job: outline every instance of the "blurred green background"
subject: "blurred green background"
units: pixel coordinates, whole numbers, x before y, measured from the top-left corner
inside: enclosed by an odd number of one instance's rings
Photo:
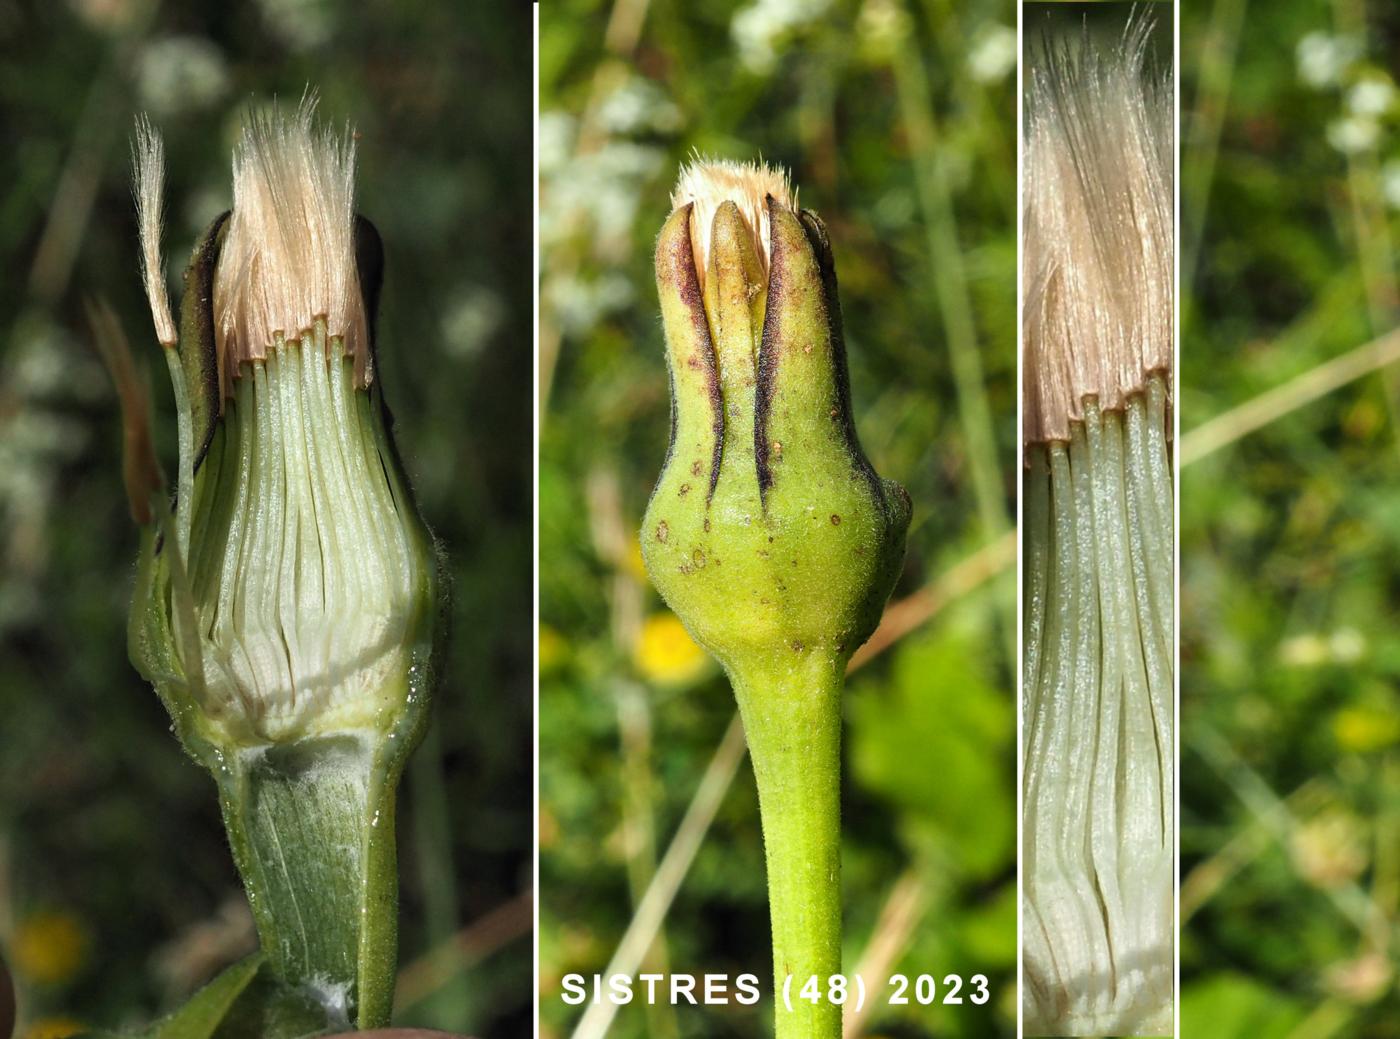
[[[603,972],[719,747],[721,797],[702,841],[641,967],[676,973],[753,973],[772,988],[763,856],[753,776],[724,737],[735,707],[727,684],[652,592],[640,565],[635,531],[666,452],[669,404],[651,253],[680,163],[693,152],[742,161],[762,157],[790,168],[802,202],[826,221],[837,262],[858,430],[877,471],[906,485],[915,503],[907,566],[876,642],[884,650],[852,677],[845,702],[844,870],[847,972],[989,976],[989,1005],[886,1007],[887,991],[877,983],[857,1031],[868,1036],[984,1036],[1014,1033],[1015,890],[1014,523],[1015,427],[1015,10],[1010,0],[835,0],[678,4],[633,0],[560,0],[543,10],[541,32],[542,439],[540,468],[541,580],[541,1034],[570,1035],[582,1012],[561,1002],[563,975]],[[771,1002],[755,1007],[622,1007],[610,1036],[758,1036],[771,1034]]]
[[[1181,400],[1183,1034],[1265,1037],[1400,1036],[1395,967],[1400,941],[1400,650],[1400,515],[1394,490],[1400,477],[1400,372],[1393,368],[1330,388],[1324,363],[1400,326],[1395,235],[1400,226],[1400,102],[1394,80],[1400,45],[1400,8],[1373,0],[1277,0],[1268,4],[1213,0],[1182,7],[1182,300]],[[1276,387],[1289,387],[1249,412],[1232,410]]]
[[[252,945],[251,924],[220,825],[211,780],[180,752],[159,702],[126,662],[125,621],[137,544],[121,488],[117,403],[90,341],[81,301],[108,297],[151,376],[163,457],[172,472],[174,409],[140,286],[126,155],[134,113],[144,110],[166,137],[169,170],[166,257],[175,287],[197,232],[230,202],[229,155],[245,107],[319,88],[323,119],[353,122],[360,135],[360,209],[378,225],[388,250],[379,339],[381,372],[423,512],[450,554],[456,587],[451,656],[431,732],[410,766],[401,802],[402,918],[400,1020],[492,1037],[528,1035],[531,1013],[531,602],[531,268],[532,30],[525,4],[299,0],[193,5],[130,0],[71,0],[51,3],[0,2],[0,106],[7,144],[0,152],[0,322],[0,924],[0,942],[21,990],[21,1035],[66,1035],[80,1025],[129,1026],[149,1019]]]

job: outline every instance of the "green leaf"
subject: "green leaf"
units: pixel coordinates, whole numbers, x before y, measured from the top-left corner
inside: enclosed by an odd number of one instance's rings
[[[1249,1036],[1253,1039],[1279,1039],[1292,1034],[1295,1027],[1304,1017],[1303,1007],[1284,994],[1242,976],[1226,974],[1216,976],[1185,987],[1182,995],[1180,1017],[1182,1034],[1198,1034],[1203,1030],[1222,1036]]]
[[[890,686],[884,690],[862,682],[859,692],[848,699],[851,722],[850,758],[857,781],[899,808],[905,839],[917,850],[927,849],[955,862],[967,875],[983,879],[1011,862],[1015,835],[1014,776],[1014,707],[1008,693],[993,686],[985,673],[986,644],[963,632],[949,629],[930,638],[901,646]]]
[[[228,968],[195,994],[186,1004],[145,1033],[144,1039],[213,1039],[263,965],[263,957],[259,953]]]

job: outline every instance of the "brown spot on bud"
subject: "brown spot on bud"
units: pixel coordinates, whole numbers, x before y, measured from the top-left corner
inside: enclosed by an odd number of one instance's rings
[[[703,530],[708,533],[711,529],[711,522],[708,516],[703,520]]]
[[[704,552],[699,548],[695,548],[692,553],[692,561],[696,569],[703,568],[706,564],[706,558]]]
[[[837,514],[831,514],[830,521],[833,526],[839,526],[841,522],[841,517]]]
[[[655,533],[657,541],[663,544],[667,542],[669,535],[669,527],[667,522],[663,520],[657,525]]]
[[[793,640],[791,643],[791,647],[794,652],[803,652],[805,647],[801,641]]]
[[[692,475],[699,477],[703,471],[702,464],[698,459],[692,463],[691,470]]]
[[[680,486],[678,493],[681,498],[687,495],[691,489],[689,484],[685,483]]]

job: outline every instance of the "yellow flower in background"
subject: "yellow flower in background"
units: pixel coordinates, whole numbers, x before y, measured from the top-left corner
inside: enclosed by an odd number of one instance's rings
[[[634,533],[629,541],[628,550],[623,562],[623,569],[644,584],[649,583],[649,577],[646,571],[641,548],[640,539],[637,533]]]
[[[72,915],[61,911],[40,911],[31,914],[19,922],[14,932],[11,951],[12,965],[18,977],[36,984],[60,984],[73,978],[85,963],[87,948],[87,938],[81,925]]]
[[[40,1019],[31,1024],[22,1034],[21,1039],[67,1039],[83,1034],[86,1030],[86,1026],[70,1018],[64,1017],[51,1017]]]
[[[1333,720],[1333,734],[1339,746],[1346,750],[1363,753],[1383,750],[1400,742],[1400,720],[1393,712],[1375,706],[1355,705],[1340,709]]]
[[[546,624],[540,624],[538,630],[538,649],[539,671],[543,674],[553,671],[564,663],[568,653],[568,644],[565,638],[554,628]]]
[[[651,615],[645,620],[634,650],[634,663],[639,673],[650,681],[662,684],[678,684],[698,678],[708,667],[708,656],[694,641],[676,616],[668,611]]]

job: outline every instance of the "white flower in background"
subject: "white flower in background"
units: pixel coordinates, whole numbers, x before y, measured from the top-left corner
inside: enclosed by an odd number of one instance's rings
[[[573,115],[557,110],[541,111],[538,119],[537,150],[539,166],[542,178],[552,176],[565,168],[573,152],[578,122]]]
[[[984,25],[975,35],[968,59],[968,68],[974,80],[983,83],[993,83],[1004,78],[1015,69],[1018,54],[1016,33],[1013,28],[1000,24]]]
[[[1364,636],[1354,628],[1344,626],[1330,633],[1310,632],[1291,637],[1280,644],[1278,653],[1281,662],[1289,666],[1305,668],[1317,667],[1329,664],[1353,664],[1365,654],[1366,642]]]
[[[227,63],[221,51],[210,41],[202,37],[175,35],[155,39],[145,45],[137,59],[137,85],[143,107],[157,114],[170,115],[206,107],[223,96],[229,85]]]
[[[664,152],[659,148],[618,139],[595,152],[575,158],[546,179],[542,192],[540,223],[541,245],[545,248],[562,240],[582,236],[589,240],[591,250],[597,257],[615,259],[625,254],[630,243],[638,206],[645,196],[643,189],[657,174],[664,160]]]
[[[861,8],[856,27],[858,49],[864,59],[872,65],[884,64],[891,60],[900,44],[909,32],[909,16],[905,10],[889,0],[869,0]]]
[[[681,128],[683,117],[680,110],[663,91],[650,81],[640,77],[631,77],[606,97],[600,106],[598,116],[600,126],[609,133],[620,135],[631,135],[650,132],[673,133]]]
[[[1324,664],[1328,658],[1328,651],[1325,640],[1316,633],[1306,633],[1289,638],[1280,645],[1278,653],[1281,661],[1287,665],[1297,667],[1315,667]]]
[[[463,286],[456,290],[447,304],[441,322],[444,350],[456,358],[467,359],[482,353],[490,340],[500,329],[506,316],[505,307],[497,294],[483,286]]]
[[[1381,76],[1370,76],[1354,84],[1347,93],[1346,103],[1349,110],[1353,115],[1364,117],[1379,117],[1389,112],[1395,103],[1396,89],[1393,83],[1388,78]]]
[[[1332,660],[1341,664],[1350,664],[1360,660],[1366,649],[1366,642],[1364,636],[1354,628],[1346,627],[1335,630],[1328,641]]]
[[[1323,32],[1312,32],[1301,38],[1296,47],[1296,61],[1299,78],[1308,86],[1320,88],[1337,84],[1350,66],[1362,55],[1361,41],[1353,36],[1328,34]]]
[[[1376,146],[1380,135],[1380,127],[1371,117],[1348,116],[1332,121],[1327,128],[1327,140],[1333,147],[1344,154],[1351,155],[1371,150]]]
[[[327,0],[259,0],[258,7],[267,26],[286,46],[295,51],[311,50],[327,42],[334,32],[334,12]]]
[[[601,101],[585,147],[580,147],[581,126],[573,116],[559,111],[542,111],[539,121],[540,212],[538,222],[541,249],[545,255],[567,255],[598,262],[605,270],[615,269],[633,250],[638,213],[667,160],[666,148],[654,140],[673,135],[684,123],[684,112],[660,86],[640,76],[626,79]],[[633,297],[630,280],[615,275],[589,276],[565,262],[544,271],[540,298],[561,330],[583,336],[608,314],[630,305]],[[474,323],[481,315],[464,311],[459,330]]]
[[[1400,210],[1400,160],[1392,159],[1386,162],[1381,170],[1382,188],[1385,199],[1391,208]]]
[[[830,0],[755,0],[755,2],[737,12],[731,22],[731,35],[739,52],[740,63],[751,72],[765,74],[771,71],[777,60],[779,43],[783,37],[823,16],[830,5]]]
[[[0,363],[0,387],[4,387],[4,402],[0,406],[0,573],[0,634],[7,634],[13,626],[31,623],[44,607],[45,579],[54,542],[52,516],[60,501],[62,475],[88,444],[89,432],[86,423],[78,419],[83,404],[102,397],[104,378],[90,351],[49,318],[32,316],[19,319]]]
[[[605,274],[596,278],[585,279],[581,277],[563,276],[552,278],[544,293],[545,299],[562,328],[570,334],[581,335],[588,333],[608,314],[628,307],[634,299],[632,282],[624,276],[616,274]]]

